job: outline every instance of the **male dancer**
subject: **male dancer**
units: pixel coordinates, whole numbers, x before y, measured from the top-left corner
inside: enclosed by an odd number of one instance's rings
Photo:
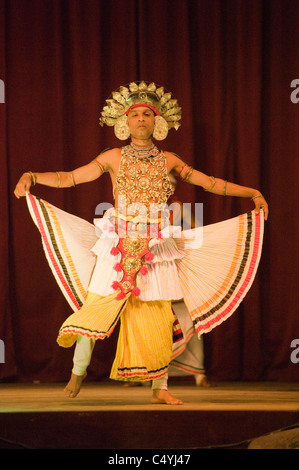
[[[170,302],[184,298],[198,334],[209,331],[231,315],[248,290],[253,280],[259,257],[256,247],[262,241],[261,214],[268,218],[268,205],[262,194],[257,190],[212,177],[192,168],[171,152],[161,151],[153,144],[153,139],[163,140],[171,127],[179,128],[180,109],[169,93],[151,84],[142,83],[120,88],[107,103],[103,110],[100,123],[114,126],[115,133],[122,141],[130,137],[130,144],[122,148],[115,148],[105,151],[90,163],[70,172],[24,173],[16,185],[15,194],[18,198],[29,193],[31,186],[37,183],[48,186],[64,188],[92,181],[102,176],[106,171],[110,174],[115,200],[115,208],[102,218],[109,226],[102,225],[102,235],[92,248],[97,257],[83,306],[64,322],[59,332],[58,343],[65,348],[76,343],[73,368],[70,380],[65,389],[66,396],[74,397],[78,394],[89,364],[95,340],[110,336],[119,318],[121,323],[116,355],[110,377],[117,380],[133,381],[152,380],[152,403],[182,404],[180,400],[170,394],[167,387],[167,374],[172,352],[174,318]],[[210,291],[210,279],[206,281],[202,273],[200,256],[204,251],[208,231],[202,246],[183,235],[179,238],[164,230],[166,223],[160,210],[174,190],[169,177],[171,173],[189,183],[200,186],[205,190],[219,195],[251,198],[255,205],[247,225],[243,216],[222,223],[214,229],[219,232],[219,247],[224,236],[224,258],[228,256],[227,241],[236,238],[232,250],[230,267],[226,258],[223,262],[223,279],[215,280],[215,292]],[[226,296],[226,289],[232,276],[233,295]],[[253,250],[248,245],[248,230],[252,235],[252,225],[255,238],[252,242]],[[207,306],[217,297],[217,310]],[[199,300],[198,293],[205,284],[206,291]],[[217,273],[221,263],[217,252]],[[213,277],[214,266],[206,270]],[[242,266],[236,278],[236,265]],[[226,302],[218,302],[222,295]],[[244,248],[244,252],[239,253],[241,244]]]

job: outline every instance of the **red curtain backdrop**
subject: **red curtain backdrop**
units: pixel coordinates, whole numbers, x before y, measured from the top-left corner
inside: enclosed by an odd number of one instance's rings
[[[0,337],[5,343],[5,363],[0,363],[0,379],[22,381],[63,381],[68,378],[72,365],[73,350],[62,349],[56,343],[57,332],[64,319],[71,313],[48,267],[37,230],[28,213],[24,199],[18,200],[12,195],[15,184],[24,171],[44,171],[71,170],[90,161],[105,148],[120,145],[110,128],[100,128],[98,119],[105,100],[113,90],[134,80],[153,81],[174,93],[183,109],[182,127],[177,131],[171,131],[167,140],[160,144],[163,149],[173,151],[200,171],[244,185],[259,188],[267,197],[270,207],[270,217],[265,228],[265,241],[259,270],[254,285],[236,313],[228,320],[204,338],[207,373],[212,380],[249,380],[298,381],[299,364],[291,361],[291,341],[299,337],[298,304],[298,197],[299,105],[291,101],[291,81],[299,77],[299,3],[295,0],[40,0],[0,0],[0,78],[5,86],[5,103],[0,103],[1,214]],[[109,178],[105,175],[93,183],[63,190],[38,186],[31,192],[68,211],[92,222],[98,202],[113,202]],[[177,191],[183,202],[204,202],[204,224],[217,222],[254,208],[251,201],[212,195],[195,186],[179,184]],[[114,353],[117,333],[109,339],[97,343],[90,369],[91,379],[102,379],[108,376]]]

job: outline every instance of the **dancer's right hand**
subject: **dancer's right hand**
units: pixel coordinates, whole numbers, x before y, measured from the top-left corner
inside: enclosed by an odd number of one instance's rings
[[[32,184],[31,177],[28,173],[24,173],[19,180],[16,186],[14,191],[14,195],[19,199],[21,197],[26,196],[26,193],[31,191],[30,190],[31,184]]]

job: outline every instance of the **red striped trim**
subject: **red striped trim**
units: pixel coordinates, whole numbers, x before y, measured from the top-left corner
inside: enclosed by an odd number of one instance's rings
[[[29,193],[30,202],[41,234],[45,245],[46,250],[55,271],[62,285],[66,291],[69,297],[77,309],[80,309],[80,306],[77,301],[67,283],[60,269],[60,267],[55,258],[51,249],[51,246],[48,240],[46,232],[44,228],[40,214],[36,203],[36,199]]]
[[[171,360],[172,361],[183,353],[185,350],[189,341],[195,333],[194,329],[192,329],[185,337],[183,333],[181,339],[176,342],[179,343],[180,346],[176,347],[178,348],[174,350],[172,355]]]
[[[174,362],[171,363],[171,367],[173,367],[177,369],[185,372],[190,374],[199,375],[204,375],[206,374],[202,371],[198,371],[198,369],[183,365],[179,364],[174,361]]]
[[[76,335],[85,336],[89,338],[100,339],[104,339],[108,337],[112,334],[113,330],[110,330],[105,333],[101,333],[93,332],[88,333],[87,330],[85,330],[79,327],[77,328],[69,328],[67,327],[62,329],[58,336],[57,340],[60,340],[64,336],[72,335]]]
[[[136,379],[145,377],[149,380],[155,380],[161,378],[166,375],[168,368],[166,365],[163,371],[159,373],[155,373],[146,371],[143,372],[142,370],[136,368],[136,372],[120,372],[118,369],[117,376],[120,380],[123,379],[128,378],[126,379],[131,379],[135,377]]]
[[[243,283],[234,297],[231,302],[224,311],[220,313],[215,317],[203,325],[198,325],[196,328],[197,335],[198,334],[203,331],[208,331],[213,328],[213,326],[219,322],[220,323],[228,317],[230,313],[239,302],[244,292],[247,288],[254,274],[256,265],[258,258],[260,246],[261,215],[256,215],[255,234],[254,247],[250,265],[245,279]]]

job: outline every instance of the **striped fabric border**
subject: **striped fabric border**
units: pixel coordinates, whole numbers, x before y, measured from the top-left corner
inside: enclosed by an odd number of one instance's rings
[[[143,381],[160,379],[168,373],[168,365],[158,370],[148,371],[145,367],[117,368],[117,379],[125,381]]]
[[[174,316],[173,331],[173,343],[177,343],[183,339],[184,337],[180,324],[178,318],[175,313],[173,309],[172,310]]]
[[[171,363],[171,367],[172,367],[179,370],[189,374],[196,375],[204,375],[205,373],[204,369],[200,369],[195,367],[192,367],[192,365],[181,362],[177,360],[173,360]]]
[[[72,290],[74,294],[78,299],[79,303],[82,303],[86,298],[87,293],[82,284],[76,269],[72,258],[65,240],[63,234],[60,224],[55,213],[49,204],[43,201],[45,206],[45,211],[47,209],[53,221],[57,236],[57,242],[59,239],[60,246],[61,248],[60,253],[64,252],[65,262],[64,264],[61,254],[59,257],[62,261],[61,265],[68,281],[70,281],[71,286],[72,284],[71,278],[74,282],[74,286],[72,286]],[[52,229],[52,232],[55,250],[58,252],[58,246],[55,242],[54,233]],[[70,273],[70,275],[65,267],[68,266]],[[80,293],[80,298],[78,297]]]
[[[61,230],[58,219],[46,202],[35,196],[29,193],[27,196],[27,202],[29,210],[33,220],[40,232],[45,253],[51,269],[58,284],[66,299],[74,311],[80,309],[86,297],[86,293],[81,283],[77,272]]]
[[[179,341],[173,342],[173,351],[171,361],[172,361],[179,356],[184,352],[190,339],[195,333],[195,331],[193,327],[187,331],[182,332],[184,331],[181,330],[182,333]]]
[[[67,325],[62,327],[59,333],[58,338],[58,343],[63,343],[62,337],[69,335],[78,335],[85,336],[96,339],[104,339],[111,335],[119,319],[121,314],[125,308],[127,302],[127,298],[124,303],[120,305],[119,311],[109,328],[104,332],[96,331],[73,325]],[[187,339],[185,338],[178,319],[174,313],[175,318],[173,330],[173,344],[180,344]],[[182,345],[176,351],[175,357],[179,354],[184,350],[186,346]]]
[[[106,331],[100,331],[93,329],[88,329],[84,327],[70,324],[66,324],[67,320],[60,330],[58,336],[57,341],[59,345],[65,347],[69,347],[73,345],[76,340],[78,335],[84,336],[98,340],[102,340],[110,336],[113,332],[121,315],[125,308],[128,300],[128,297],[120,302],[116,300],[114,304],[118,306],[118,311],[114,317],[112,322]],[[113,298],[110,302],[114,302]],[[68,318],[72,318],[73,316]]]
[[[236,252],[231,265],[234,270],[233,265],[240,256],[241,240],[245,240],[243,248],[243,254],[241,264],[239,260],[239,268],[235,277],[231,284],[226,284],[229,278],[231,273],[229,273],[222,286],[209,301],[190,312],[197,334],[207,333],[224,321],[234,312],[248,291],[254,279],[260,258],[263,235],[263,219],[261,214],[256,214],[253,220],[253,212],[249,212],[240,217],[238,241],[236,248]],[[216,305],[215,301],[216,298],[220,299]]]

